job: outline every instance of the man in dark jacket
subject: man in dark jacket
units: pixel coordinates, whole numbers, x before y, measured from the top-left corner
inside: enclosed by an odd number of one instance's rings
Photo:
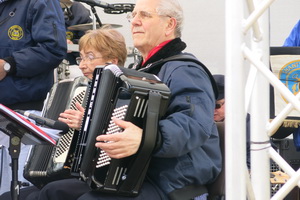
[[[53,69],[58,66],[66,54],[66,40],[63,14],[58,0],[45,0],[41,1],[25,0],[4,0],[0,5],[0,26],[1,30],[0,39],[0,92],[0,103],[13,108],[21,108],[21,104],[31,103],[35,101],[43,101],[47,93],[53,84]],[[28,109],[36,109],[29,106]]]
[[[155,74],[171,89],[171,99],[165,116],[159,121],[158,130],[159,139],[152,157],[146,178],[142,185],[139,195],[135,197],[123,197],[116,194],[107,194],[91,191],[84,182],[77,180],[63,180],[49,183],[32,199],[75,200],[106,199],[117,200],[122,199],[147,200],[160,200],[173,199],[181,194],[181,189],[191,186],[205,185],[214,181],[221,170],[221,155],[217,128],[213,118],[213,114],[215,106],[215,97],[210,77],[200,65],[194,62],[178,60],[159,64],[156,62],[175,55],[181,55],[187,44],[180,40],[183,17],[182,9],[176,0],[137,0],[134,10],[128,18],[131,23],[131,29],[134,45],[142,54],[142,61],[133,67],[137,70]],[[97,137],[96,147],[100,148],[112,158],[118,159],[130,156],[136,153],[141,145],[143,130],[130,122],[119,119],[114,119],[115,124],[122,128],[122,132],[115,134],[104,134]],[[191,199],[197,196],[202,199],[206,199],[207,194],[200,192],[191,196],[186,192],[185,199]]]
[[[53,84],[53,71],[65,57],[67,50],[63,13],[58,0],[0,0],[0,81],[0,103],[14,109],[23,109],[38,110],[42,109],[43,101]],[[0,165],[0,194],[9,189],[10,182],[8,182],[11,172],[9,166],[5,161],[10,159],[8,157],[7,148],[2,147]],[[7,146],[8,137],[2,131],[0,134],[0,144]],[[22,155],[26,152],[22,146],[20,158],[26,158],[26,154]],[[20,159],[20,170],[22,167],[25,161]],[[21,178],[22,172],[21,170],[19,176]]]
[[[217,99],[216,104],[214,115],[214,120],[217,122],[221,122],[225,121],[225,82],[224,78],[225,79],[224,75],[218,74],[213,75],[213,76],[215,80],[219,91],[219,95]],[[251,154],[250,134],[250,114],[247,114],[246,121],[246,152],[247,154],[246,159],[247,157],[246,163],[249,170],[251,166],[250,158],[251,159]]]

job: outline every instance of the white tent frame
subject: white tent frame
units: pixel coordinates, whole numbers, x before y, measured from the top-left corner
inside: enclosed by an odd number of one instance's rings
[[[226,154],[225,161],[226,169],[225,173],[226,189],[226,199],[231,200],[253,199],[258,200],[264,200],[269,199],[276,200],[283,199],[297,184],[300,188],[300,169],[296,173],[291,167],[270,145],[269,138],[281,124],[282,122],[292,109],[296,109],[300,111],[299,95],[295,96],[269,69],[269,62],[270,56],[269,47],[269,7],[275,0],[227,0],[226,3],[226,64],[225,77],[226,105],[225,150]],[[283,171],[292,177],[270,198],[270,159],[277,163]],[[269,114],[270,104],[269,99],[269,83],[283,95],[289,103],[270,123]],[[246,113],[251,113],[251,179],[246,166]]]

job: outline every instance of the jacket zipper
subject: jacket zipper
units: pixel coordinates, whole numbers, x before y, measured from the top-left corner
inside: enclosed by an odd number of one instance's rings
[[[143,68],[139,69],[138,71],[144,72],[142,71],[144,71],[152,66],[152,64],[149,64]]]
[[[58,44],[58,39],[57,34],[58,36],[57,31],[57,27],[55,23],[54,22],[52,23],[54,31],[55,42],[55,46],[59,45]]]
[[[10,19],[15,16],[16,7],[15,9],[14,7],[14,10],[10,12],[9,11],[9,15],[1,21],[0,22],[0,26],[6,22]]]

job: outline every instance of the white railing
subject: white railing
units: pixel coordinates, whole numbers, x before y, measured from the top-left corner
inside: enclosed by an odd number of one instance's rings
[[[300,111],[299,95],[295,96],[289,90],[270,70],[269,63],[270,58],[269,29],[269,7],[275,0],[247,0],[244,2],[241,0],[226,0],[226,66],[225,75],[226,107],[225,148],[226,156],[225,160],[226,166],[226,199],[231,200],[256,199],[254,200],[279,199],[283,199],[296,185],[300,186],[300,169],[296,173],[285,161],[271,146],[269,140],[272,135],[292,109],[296,109]],[[284,172],[288,174],[291,178],[271,197],[270,190],[270,159],[277,163]],[[272,122],[269,122],[269,111],[270,107],[269,96],[269,84],[279,91],[289,103],[276,117]],[[246,113],[251,113],[251,176],[246,168]]]

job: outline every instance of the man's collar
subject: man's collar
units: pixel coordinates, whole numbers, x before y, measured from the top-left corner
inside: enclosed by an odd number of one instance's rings
[[[142,68],[148,65],[149,64],[159,60],[162,59],[176,55],[180,53],[186,48],[186,44],[179,38],[175,38],[175,39],[169,42],[165,45],[157,52],[150,57],[145,63],[141,62],[139,68]],[[144,64],[141,64],[142,63]]]

